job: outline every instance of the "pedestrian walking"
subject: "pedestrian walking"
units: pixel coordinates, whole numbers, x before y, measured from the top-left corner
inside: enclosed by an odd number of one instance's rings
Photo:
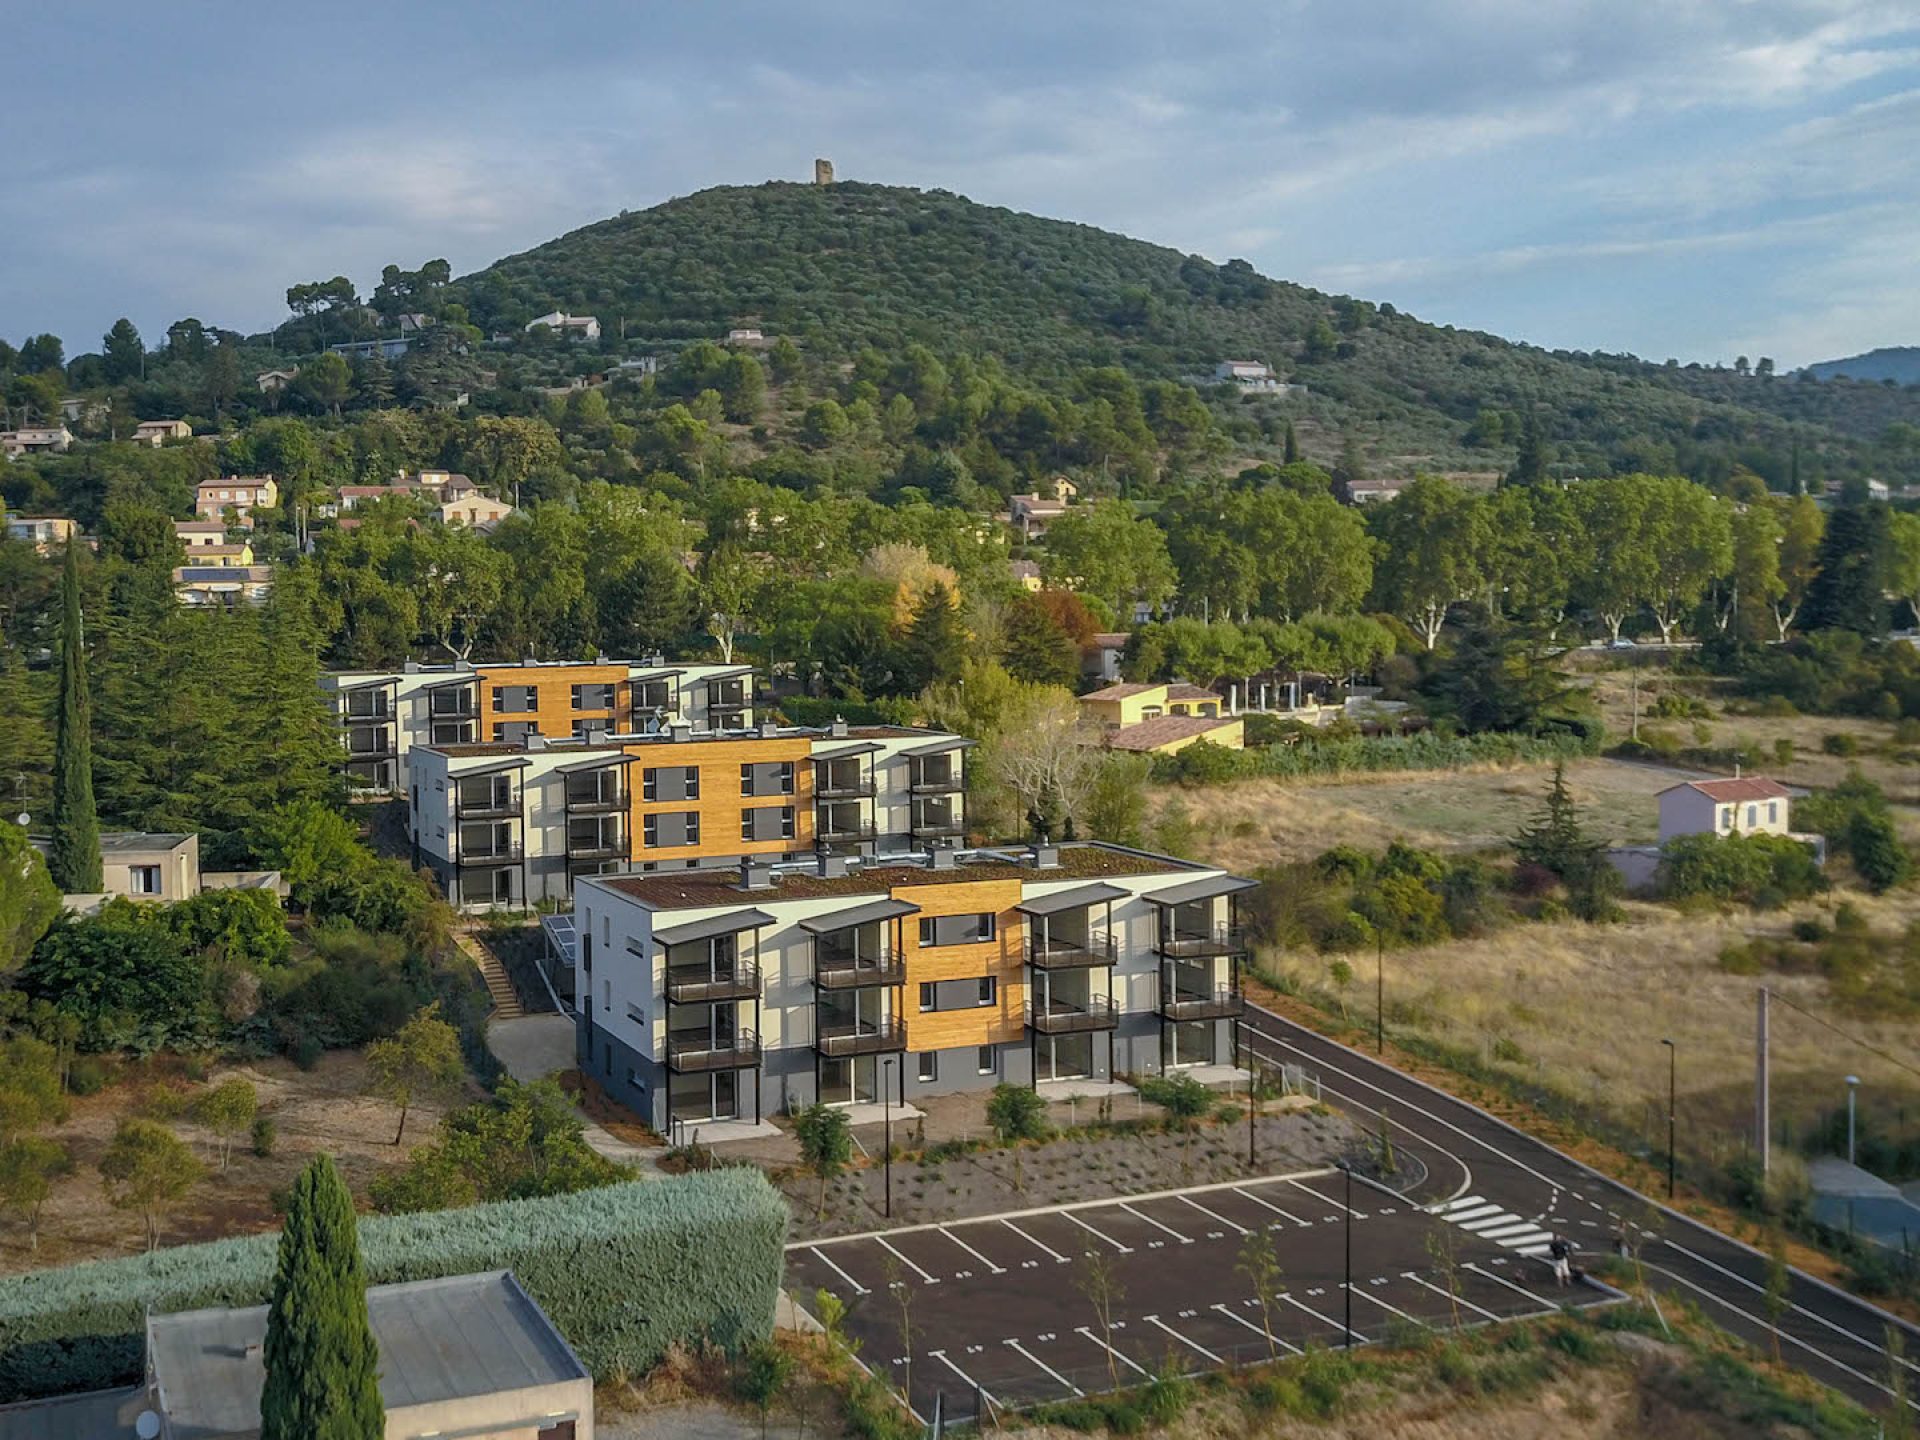
[[[1554,1233],[1549,1246],[1549,1252],[1556,1284],[1563,1288],[1570,1286],[1572,1282],[1570,1259],[1573,1248],[1572,1244],[1562,1235]]]

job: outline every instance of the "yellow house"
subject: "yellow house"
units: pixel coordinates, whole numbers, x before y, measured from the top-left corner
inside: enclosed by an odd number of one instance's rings
[[[1244,749],[1244,720],[1228,712],[1219,694],[1184,682],[1114,684],[1079,698],[1083,716],[1101,729],[1106,747],[1146,753],[1171,754],[1202,738],[1229,749]]]

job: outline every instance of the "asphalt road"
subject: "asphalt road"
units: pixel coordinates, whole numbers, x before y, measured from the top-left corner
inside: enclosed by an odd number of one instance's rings
[[[870,1369],[909,1390],[923,1419],[940,1396],[947,1419],[973,1419],[986,1407],[1017,1408],[1135,1383],[1169,1366],[1183,1373],[1258,1361],[1320,1345],[1365,1344],[1408,1326],[1472,1326],[1615,1298],[1595,1283],[1557,1289],[1545,1261],[1525,1253],[1537,1232],[1492,1213],[1453,1227],[1395,1194],[1331,1171],[1315,1170],[827,1239],[788,1246],[787,1289],[811,1310],[816,1288],[829,1290],[848,1304],[847,1330]],[[1262,1302],[1244,1264],[1250,1237],[1269,1239],[1285,1292]],[[1104,1261],[1111,1283],[1106,1304],[1096,1304],[1091,1257]]]
[[[1243,1042],[1268,1063],[1296,1065],[1319,1080],[1329,1103],[1370,1124],[1384,1108],[1396,1146],[1421,1158],[1429,1177],[1413,1198],[1465,1227],[1502,1217],[1567,1234],[1585,1250],[1606,1250],[1623,1219],[1641,1232],[1640,1257],[1650,1280],[1662,1291],[1686,1296],[1720,1326],[1763,1349],[1772,1347],[1764,1297],[1767,1261],[1761,1253],[1592,1171],[1571,1158],[1481,1111],[1349,1047],[1339,1044],[1256,1007],[1249,1007]],[[1883,1342],[1889,1325],[1903,1332],[1905,1387],[1910,1397],[1920,1392],[1920,1329],[1797,1270],[1792,1274],[1791,1307],[1780,1323],[1782,1358],[1815,1378],[1880,1411],[1892,1403],[1891,1360]]]

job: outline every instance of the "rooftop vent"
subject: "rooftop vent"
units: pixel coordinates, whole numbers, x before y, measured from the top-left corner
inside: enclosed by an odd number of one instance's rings
[[[422,669],[420,662],[413,660],[408,660],[404,662],[403,669],[403,674],[414,674],[421,673]]]
[[[928,853],[928,867],[939,872],[957,869],[958,853],[955,849],[945,846],[935,846]]]
[[[1045,869],[1058,868],[1060,863],[1058,846],[1035,844],[1028,847],[1026,858],[1028,864],[1037,869]]]
[[[749,891],[762,891],[772,889],[775,883],[775,872],[771,862],[748,859],[742,861],[740,867],[740,888]]]
[[[842,717],[836,715],[830,724],[829,731],[830,736],[836,738],[844,738],[850,733],[847,721]]]
[[[841,878],[849,874],[848,857],[822,853],[817,858],[817,873],[820,878]]]
[[[548,747],[548,742],[546,737],[538,731],[529,731],[524,738],[525,749],[529,751],[545,751]]]
[[[758,732],[761,738],[776,738],[779,733],[779,727],[775,721],[769,719],[761,721],[758,727]]]
[[[693,727],[689,724],[681,722],[668,725],[669,733],[673,743],[690,741],[693,736]]]

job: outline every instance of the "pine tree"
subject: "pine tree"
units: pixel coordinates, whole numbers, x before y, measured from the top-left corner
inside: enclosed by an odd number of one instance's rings
[[[61,590],[60,685],[56,714],[56,740],[50,871],[64,893],[98,893],[102,885],[102,871],[92,774],[90,709],[78,566],[78,544],[67,544]]]
[[[1549,457],[1547,447],[1541,436],[1536,415],[1530,410],[1524,422],[1518,448],[1515,466],[1505,479],[1507,484],[1521,486],[1534,486],[1544,483],[1547,477],[1546,468]]]
[[[967,633],[957,613],[954,594],[943,581],[935,581],[923,594],[903,641],[903,668],[916,690],[952,678],[958,673],[967,655]]]
[[[1601,844],[1587,836],[1581,823],[1577,806],[1566,784],[1564,763],[1556,763],[1552,784],[1538,818],[1523,828],[1512,843],[1521,861],[1537,864],[1568,882],[1585,874],[1602,852]]]
[[[1300,460],[1300,454],[1295,424],[1291,419],[1286,424],[1284,439],[1283,463],[1289,465],[1296,463]]]
[[[381,1440],[386,1425],[378,1381],[378,1355],[368,1316],[365,1275],[351,1197],[331,1157],[321,1155],[295,1181],[279,1248],[264,1348],[265,1375],[261,1399],[261,1440]]]

